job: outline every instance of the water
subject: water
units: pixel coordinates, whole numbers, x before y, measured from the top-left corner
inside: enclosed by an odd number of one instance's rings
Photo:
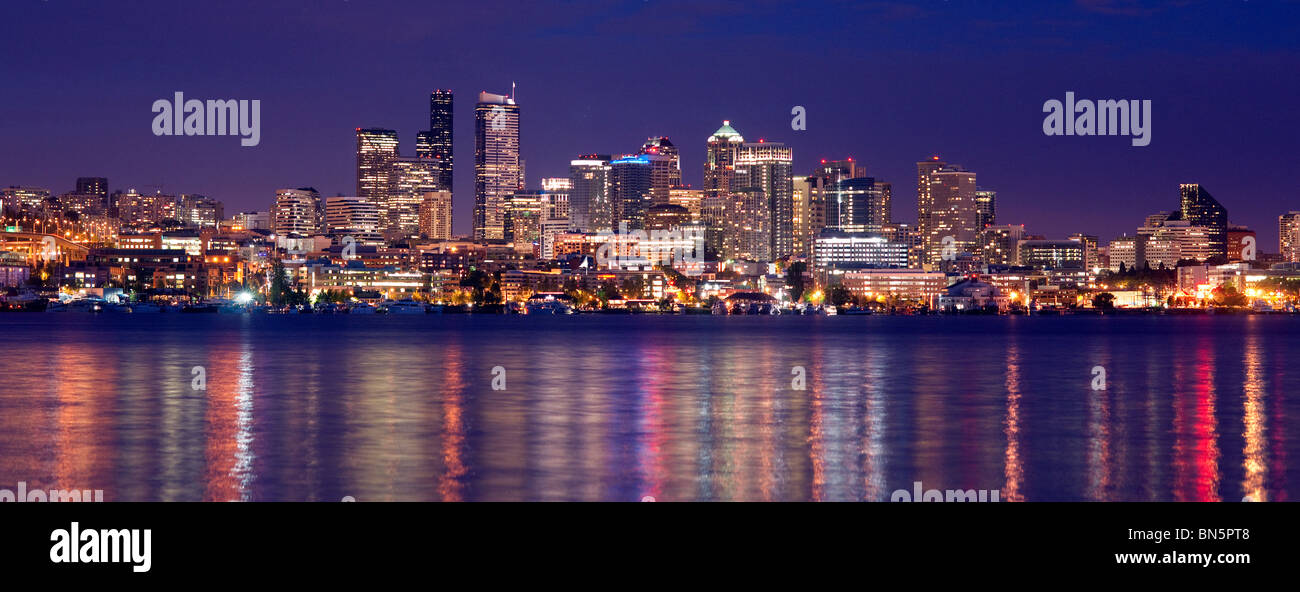
[[[102,489],[109,500],[572,500],[886,500],[899,488],[998,490],[1002,500],[1290,500],[1299,484],[1299,372],[1288,372],[1300,350],[1300,317],[1008,317],[408,316],[64,315],[0,314],[0,488]],[[1095,365],[1106,369],[1106,391],[1093,390]],[[194,390],[196,366],[202,366],[207,390]],[[504,390],[492,390],[497,365],[504,369]]]

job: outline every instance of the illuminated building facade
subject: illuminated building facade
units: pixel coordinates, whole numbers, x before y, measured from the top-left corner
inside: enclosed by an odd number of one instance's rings
[[[520,109],[512,97],[484,92],[480,92],[475,110],[475,198],[473,236],[476,240],[505,240],[506,207],[509,197],[523,188],[523,171],[520,156]]]
[[[276,191],[276,198],[271,212],[273,232],[278,235],[297,234],[303,236],[310,236],[320,232],[322,220],[318,217],[322,210],[319,195],[314,189],[302,188],[298,189],[280,189]]]
[[[448,191],[433,191],[424,193],[419,212],[419,230],[420,234],[430,239],[450,240],[452,236],[452,193]]]
[[[615,216],[609,196],[610,155],[590,154],[570,161],[569,218],[568,230],[578,232],[596,232],[613,229]]]

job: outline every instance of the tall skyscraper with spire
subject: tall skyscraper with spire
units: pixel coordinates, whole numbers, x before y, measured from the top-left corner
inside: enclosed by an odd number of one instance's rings
[[[520,110],[513,97],[484,92],[480,92],[475,109],[475,198],[473,235],[476,240],[505,240],[506,207],[510,196],[523,189],[522,174],[522,162],[520,158]]]

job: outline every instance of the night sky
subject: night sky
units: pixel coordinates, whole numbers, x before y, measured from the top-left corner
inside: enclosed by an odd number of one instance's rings
[[[537,187],[542,176],[565,176],[575,154],[633,152],[650,135],[666,135],[681,148],[685,181],[699,187],[705,139],[726,118],[749,140],[783,141],[794,147],[796,174],[808,174],[819,159],[852,156],[894,187],[894,220],[915,222],[915,162],[936,154],[976,171],[981,188],[999,191],[998,223],[1026,223],[1030,231],[1059,239],[1072,232],[1098,233],[1103,241],[1138,227],[1147,213],[1177,208],[1179,182],[1200,182],[1229,209],[1231,220],[1257,229],[1263,251],[1276,252],[1277,214],[1299,208],[1296,135],[1300,127],[1300,5],[1294,2],[991,2],[709,2],[705,1],[495,2],[85,2],[10,0],[0,10],[3,139],[0,149],[0,185],[43,185],[57,194],[72,190],[77,176],[108,176],[111,188],[205,194],[225,202],[227,212],[269,208],[276,188],[314,186],[326,195],[355,194],[355,127],[398,129],[402,154],[414,156],[416,133],[428,127],[428,91],[450,87],[456,94],[455,232],[469,233],[473,199],[473,105],[480,90],[505,93],[517,82],[528,186]],[[193,99],[261,99],[261,145],[243,148],[235,137],[154,137],[150,104],[177,91]],[[1152,99],[1152,143],[1138,148],[1122,137],[1046,137],[1042,132],[1044,100],[1063,100],[1066,90],[1091,99]],[[790,110],[795,104],[807,107],[808,130],[792,131]]]

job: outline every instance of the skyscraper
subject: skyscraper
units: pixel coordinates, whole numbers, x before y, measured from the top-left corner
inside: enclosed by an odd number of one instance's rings
[[[373,244],[381,243],[379,211],[375,203],[368,199],[358,196],[325,197],[325,221],[326,231],[331,237],[341,239],[350,235],[357,243]]]
[[[508,197],[505,220],[505,239],[516,244],[532,243],[540,247],[541,239],[541,220],[544,208],[543,203],[543,191],[537,190],[521,190]]]
[[[608,198],[610,162],[611,156],[592,154],[580,156],[570,162],[569,219],[568,228],[573,231],[582,232],[596,232],[613,229],[614,213]]]
[[[978,231],[992,225],[996,224],[996,191],[980,190],[975,191],[975,198],[977,211],[976,230]]]
[[[109,207],[108,198],[108,182],[107,178],[99,177],[81,177],[76,180],[76,188],[75,193],[85,195],[98,195],[100,200],[100,207],[106,209]]]
[[[421,234],[430,239],[448,240],[452,238],[452,194],[449,190],[425,192],[419,211],[419,230]]]
[[[792,170],[792,150],[779,142],[760,142],[742,144],[737,153],[734,183],[739,186],[734,189],[746,197],[753,193],[759,201],[756,205],[756,213],[744,213],[751,218],[742,222],[740,229],[749,226],[757,230],[762,222],[765,226],[767,249],[752,248],[747,250],[753,255],[765,254],[759,261],[773,261],[793,254],[795,242],[793,181]],[[741,198],[738,204],[749,204],[748,199]]]
[[[656,155],[641,154],[628,155],[610,162],[609,185],[610,201],[615,211],[615,228],[625,225],[629,229],[645,229],[645,213],[653,202],[653,178],[656,160],[662,163],[665,159]]]
[[[399,157],[389,162],[389,186],[386,198],[386,206],[380,209],[386,214],[386,219],[382,221],[385,235],[390,238],[415,234],[419,232],[419,211],[427,192],[445,191],[440,180],[442,170],[439,161],[427,158],[409,158]]]
[[[441,190],[452,191],[453,173],[453,93],[449,90],[433,90],[430,96],[430,129],[417,135],[417,157],[435,160],[439,163],[438,181]]]
[[[1279,252],[1285,262],[1300,262],[1300,211],[1292,211],[1279,216]]]
[[[949,165],[935,157],[931,160],[918,162],[918,227],[922,236],[923,262],[934,267],[943,259],[945,247],[950,245],[958,253],[976,251],[978,208],[975,197],[976,185],[976,174],[956,165]],[[944,241],[948,237],[952,237],[950,242]]]
[[[388,217],[387,207],[390,184],[390,164],[399,157],[398,148],[399,144],[397,132],[393,130],[373,128],[356,128],[357,144],[356,154],[357,170],[357,196],[367,199],[377,207],[381,216],[381,221],[386,221]]]
[[[832,226],[844,232],[867,232],[878,233],[890,221],[892,194],[892,187],[889,183],[878,182],[874,177],[863,177],[843,178],[830,182],[821,191],[828,211],[827,226]]]
[[[511,97],[481,91],[475,110],[475,185],[474,240],[501,240],[505,238],[505,219],[507,202],[510,196],[522,189],[522,164],[520,158],[519,107]]]
[[[982,228],[979,234],[979,247],[982,260],[988,265],[1016,265],[1018,261],[1018,243],[1026,237],[1025,225],[993,225]]]
[[[321,222],[319,215],[321,210],[319,194],[312,188],[301,188],[297,189],[277,189],[271,213],[273,233],[280,235],[295,233],[305,237],[321,232]]]
[[[653,160],[654,168],[652,175],[652,202],[656,205],[669,203],[669,190],[683,186],[680,165],[680,157],[678,148],[665,137],[652,137],[647,140],[640,150],[640,154],[650,155],[661,157]]]
[[[1202,187],[1198,184],[1180,184],[1180,205],[1182,218],[1194,226],[1206,227],[1210,232],[1210,247],[1213,254],[1227,257],[1227,240],[1228,214],[1225,208]]]
[[[703,188],[704,193],[702,210],[706,231],[705,239],[707,256],[716,257],[722,249],[726,210],[735,174],[735,162],[740,146],[744,144],[744,139],[737,130],[730,126],[730,120],[724,120],[723,125],[708,138],[706,144],[706,157],[704,165]]]

